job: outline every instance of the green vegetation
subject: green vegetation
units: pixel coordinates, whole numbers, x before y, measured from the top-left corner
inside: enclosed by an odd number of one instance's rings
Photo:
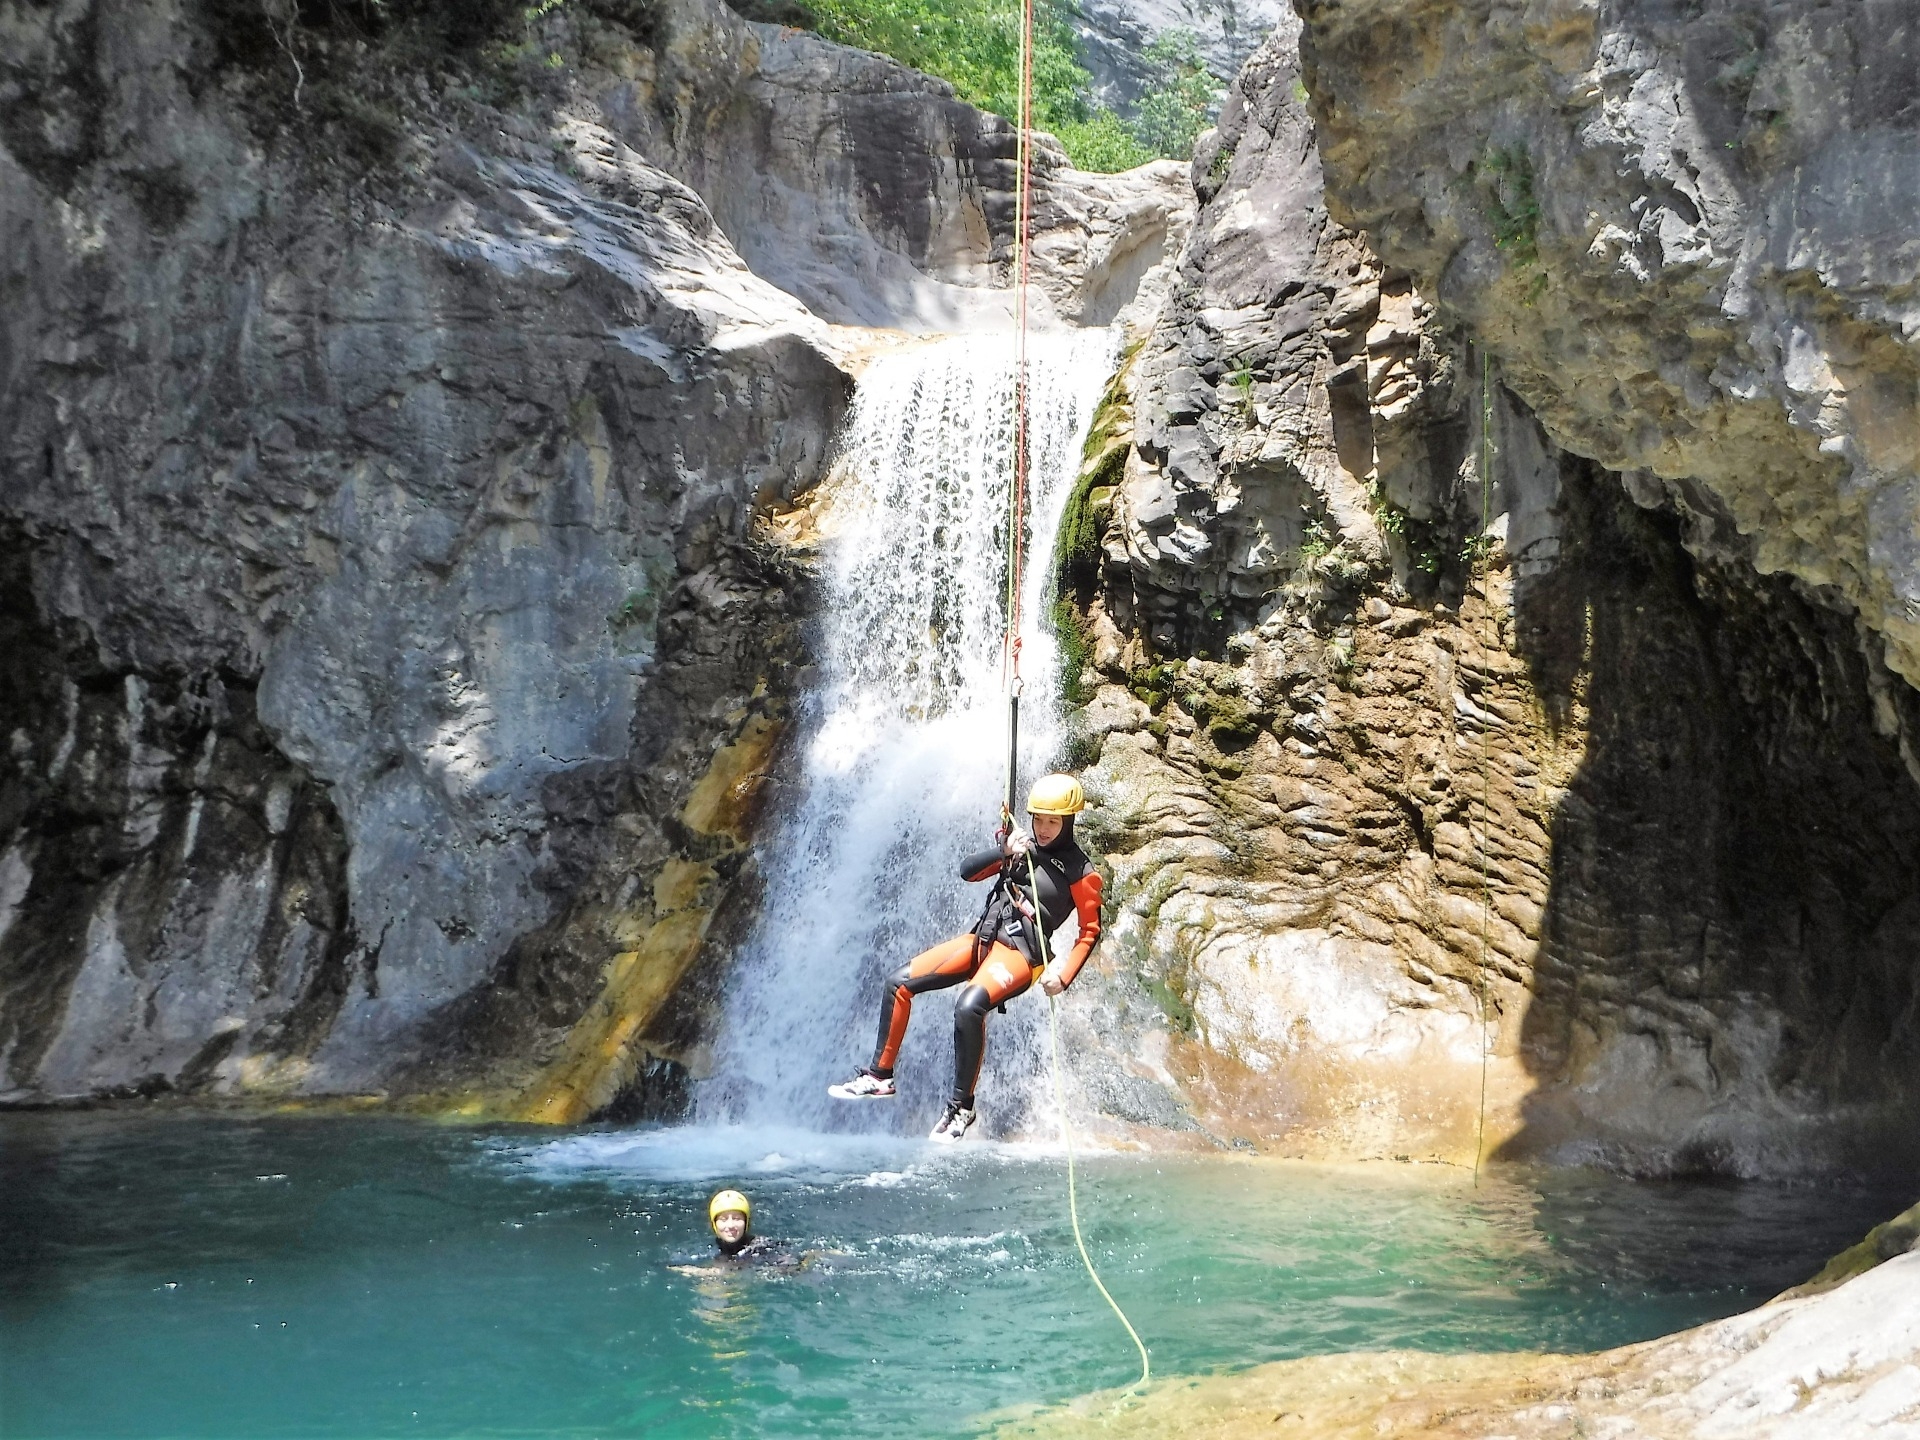
[[[1221,92],[1199,57],[1197,42],[1189,32],[1171,31],[1155,40],[1145,54],[1156,73],[1138,115],[1130,121],[1091,101],[1089,74],[1079,62],[1071,20],[1071,0],[1035,0],[1034,123],[1057,136],[1078,168],[1107,172],[1130,168],[1162,155],[1189,159],[1195,140],[1210,123]],[[1018,116],[1020,7],[1014,0],[804,0],[785,0],[782,16],[790,23],[809,24],[831,40],[879,52],[952,83],[961,99],[1013,121]]]
[[[1156,663],[1134,669],[1128,675],[1130,692],[1156,714],[1163,708],[1170,694],[1174,673],[1171,667],[1161,663]]]
[[[1517,264],[1524,266],[1538,261],[1538,231],[1541,209],[1534,192],[1534,177],[1530,157],[1524,149],[1516,147],[1508,150],[1490,150],[1478,168],[1487,185],[1488,199],[1485,212],[1492,227],[1496,246],[1511,255]]]
[[[1129,444],[1122,442],[1109,445],[1079,476],[1065,506],[1056,539],[1053,561],[1057,596],[1086,603],[1097,585],[1102,558],[1102,532],[1114,491],[1122,477]]]
[[[1083,707],[1092,697],[1091,688],[1084,683],[1082,677],[1090,663],[1091,651],[1084,620],[1071,599],[1061,599],[1055,603],[1051,615],[1051,626],[1060,650],[1060,683],[1063,700],[1071,707]]]
[[[1383,535],[1396,537],[1404,544],[1410,565],[1425,575],[1438,576],[1442,568],[1442,553],[1434,524],[1416,520],[1385,496],[1376,481],[1368,481],[1367,488],[1375,524]]]
[[[1131,129],[1141,145],[1154,154],[1190,160],[1200,134],[1209,127],[1223,92],[1200,56],[1196,37],[1189,31],[1175,28],[1160,35],[1149,45],[1143,55],[1155,74],[1139,106]]]
[[[608,617],[609,628],[616,633],[636,624],[650,623],[657,612],[657,606],[653,596],[643,589],[635,589],[629,591],[622,603]]]
[[[1177,968],[1171,964],[1166,975],[1155,975],[1142,969],[1143,988],[1175,1028],[1183,1034],[1192,1035],[1197,1027],[1197,1016],[1185,992],[1184,986],[1188,981],[1188,967],[1183,963],[1176,962]]]
[[[1209,689],[1195,689],[1182,696],[1184,708],[1200,723],[1215,746],[1224,753],[1230,753],[1246,747],[1256,739],[1261,729],[1262,717],[1240,697]]]
[[[1377,480],[1368,480],[1366,484],[1366,491],[1369,498],[1370,509],[1377,528],[1385,535],[1402,535],[1405,531],[1407,516],[1405,512],[1386,498]]]

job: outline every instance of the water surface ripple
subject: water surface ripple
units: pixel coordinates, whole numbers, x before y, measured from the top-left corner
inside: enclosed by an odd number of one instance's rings
[[[981,1412],[1126,1381],[1132,1349],[1079,1270],[1064,1212],[1060,1155],[1044,1148],[732,1128],[574,1133],[466,1129],[389,1119],[264,1119],[72,1114],[0,1117],[0,1430],[9,1436],[735,1435],[966,1435]],[[1390,1165],[1332,1168],[1238,1159],[1107,1155],[1088,1162],[1082,1204],[1096,1258],[1168,1375],[1353,1348],[1594,1348],[1644,1338],[1747,1306],[1797,1279],[1909,1198],[1848,1186],[1638,1183],[1586,1172],[1499,1171],[1475,1191],[1457,1171]],[[704,1197],[722,1180],[750,1189],[765,1228],[820,1257],[791,1277],[687,1277],[669,1267],[702,1255]]]

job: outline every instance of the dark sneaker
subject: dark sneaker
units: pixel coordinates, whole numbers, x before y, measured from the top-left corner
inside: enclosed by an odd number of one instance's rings
[[[846,1100],[892,1098],[896,1095],[895,1080],[890,1077],[884,1078],[876,1076],[869,1070],[862,1068],[848,1081],[830,1086],[828,1090],[829,1097]]]
[[[943,1143],[953,1143],[962,1139],[978,1118],[976,1109],[962,1107],[954,1102],[948,1102],[940,1121],[928,1136],[930,1140]]]

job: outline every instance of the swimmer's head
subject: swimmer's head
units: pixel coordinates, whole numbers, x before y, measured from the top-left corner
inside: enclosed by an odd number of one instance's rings
[[[728,1188],[715,1194],[708,1205],[709,1223],[721,1252],[727,1255],[737,1253],[750,1239],[751,1203],[743,1193]]]

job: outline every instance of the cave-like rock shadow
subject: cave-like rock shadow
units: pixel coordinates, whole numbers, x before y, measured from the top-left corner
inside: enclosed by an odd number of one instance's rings
[[[1908,1108],[1920,1070],[1920,789],[1902,752],[1920,725],[1920,695],[1879,663],[1879,643],[1847,613],[1788,578],[1696,559],[1683,546],[1680,514],[1637,508],[1616,475],[1563,455],[1559,505],[1564,526],[1560,564],[1516,594],[1516,638],[1552,724],[1585,724],[1585,754],[1553,813],[1550,887],[1522,1036],[1522,1061],[1538,1086],[1522,1105],[1522,1127],[1496,1154],[1598,1160],[1649,1173],[1769,1174],[1855,1165],[1920,1174],[1920,1139]]]

